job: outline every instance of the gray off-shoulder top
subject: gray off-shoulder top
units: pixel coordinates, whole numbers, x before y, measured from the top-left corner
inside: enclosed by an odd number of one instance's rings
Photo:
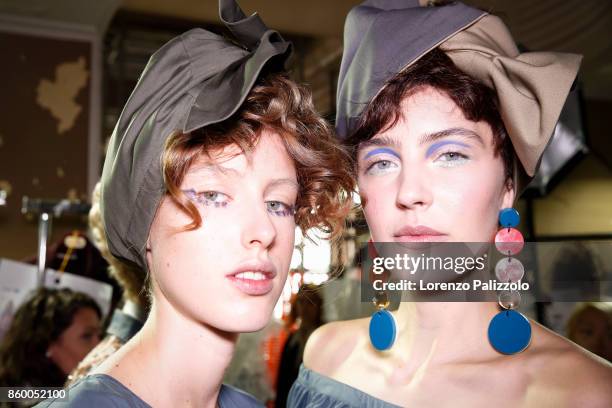
[[[298,377],[291,389],[288,397],[287,408],[352,408],[356,407],[363,408],[399,408],[399,406],[390,403],[379,399],[358,389],[313,371],[301,364]]]
[[[106,408],[150,408],[150,406],[115,378],[105,374],[94,374],[85,377],[71,386],[68,390],[68,401],[48,399],[38,404],[35,408]],[[245,392],[224,384],[221,388],[217,402],[219,408],[264,408],[263,404]]]

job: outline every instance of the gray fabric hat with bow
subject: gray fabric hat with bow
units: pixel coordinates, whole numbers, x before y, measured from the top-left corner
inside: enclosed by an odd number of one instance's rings
[[[145,248],[150,228],[158,206],[165,192],[161,163],[165,140],[175,131],[189,132],[227,119],[239,109],[265,66],[267,71],[280,71],[291,52],[291,44],[283,39],[278,32],[268,29],[256,13],[247,18],[234,0],[219,0],[220,18],[235,38],[235,42],[203,29],[193,29],[171,40],[152,55],[121,114],[110,140],[102,174],[101,212],[110,251],[117,258],[147,269]]]
[[[532,52],[520,53],[508,29],[500,19],[481,10],[456,2],[437,7],[422,7],[418,0],[368,0],[351,10],[346,20],[344,35],[344,52],[338,82],[336,128],[341,139],[350,136],[356,129],[361,114],[392,77],[408,67],[437,46],[447,54],[459,69],[495,90],[499,101],[501,117],[520,162],[518,167],[519,191],[535,173],[544,150],[547,146],[581,62],[581,55],[553,52]]]

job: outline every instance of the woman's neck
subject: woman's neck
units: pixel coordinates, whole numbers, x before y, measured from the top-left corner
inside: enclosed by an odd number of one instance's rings
[[[187,317],[171,304],[160,293],[156,293],[149,315],[142,329],[119,351],[119,355],[111,366],[106,365],[103,371],[116,378],[151,405],[156,407],[177,406],[215,407],[224,373],[231,360],[238,335],[221,332]]]
[[[433,364],[458,363],[474,360],[474,355],[484,358],[495,357],[494,351],[490,348],[487,337],[487,330],[489,322],[497,312],[497,304],[490,302],[402,302],[399,308],[394,314],[397,325],[397,337],[392,349],[394,360],[398,362],[394,375],[396,381],[401,382]]]

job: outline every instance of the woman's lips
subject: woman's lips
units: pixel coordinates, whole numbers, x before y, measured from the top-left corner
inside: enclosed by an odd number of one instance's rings
[[[441,235],[406,235],[402,236],[396,237],[396,242],[438,242],[442,241],[441,237],[443,236]]]
[[[256,296],[264,295],[270,292],[273,288],[273,280],[276,275],[276,272],[273,264],[269,262],[251,261],[243,263],[234,271],[226,276],[234,286],[246,294]]]
[[[394,238],[396,242],[436,242],[443,241],[446,234],[440,232],[426,226],[418,225],[416,226],[407,226],[403,227],[394,233]]]
[[[267,277],[262,279],[258,279],[244,278],[236,276],[228,276],[228,278],[238,289],[247,294],[257,296],[264,295],[270,292],[273,288],[273,279]]]

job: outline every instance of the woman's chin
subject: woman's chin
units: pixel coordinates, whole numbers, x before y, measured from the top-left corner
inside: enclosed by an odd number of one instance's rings
[[[261,310],[251,310],[244,314],[228,313],[224,314],[225,318],[221,321],[213,323],[212,326],[221,331],[232,333],[246,333],[259,331],[268,325],[272,317],[272,310],[267,311]]]
[[[226,322],[217,326],[216,328],[224,332],[240,334],[241,333],[247,333],[256,332],[263,329],[271,321],[270,317],[263,319],[257,319],[240,321]]]
[[[236,332],[240,333],[247,333],[256,332],[261,330],[266,327],[269,322],[270,322],[271,318],[268,318],[256,323],[254,322],[248,322],[241,326],[239,331]]]

